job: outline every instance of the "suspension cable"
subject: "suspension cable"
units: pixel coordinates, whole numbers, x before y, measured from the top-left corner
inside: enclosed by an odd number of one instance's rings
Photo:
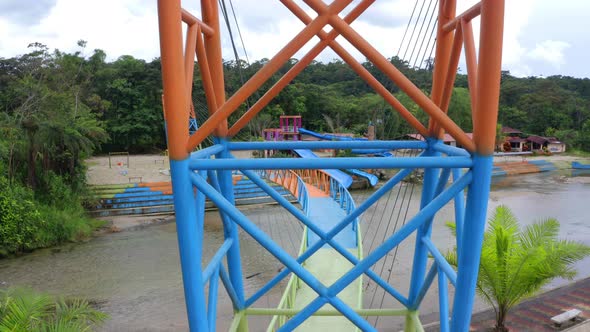
[[[221,7],[223,16],[228,30],[231,42],[232,48],[236,62],[236,64],[240,78],[241,84],[244,85],[244,81],[243,74],[241,68],[240,60],[237,49],[235,43],[231,26],[228,16],[225,0],[218,0],[220,7]]]
[[[418,0],[416,0],[416,1],[411,14],[402,38],[400,45],[396,54],[396,56],[398,56],[400,52],[405,39],[407,33],[412,20],[413,16],[418,4]]]
[[[249,66],[250,64],[250,63],[243,38],[242,35],[240,27],[238,23],[236,14],[234,9],[233,0],[229,0],[230,6],[235,23],[238,33],[242,46],[245,58],[246,58],[246,62]]]
[[[430,6],[432,5],[432,0],[430,0],[430,2],[428,5],[428,10],[426,10],[426,15],[424,15],[424,21],[422,21],[422,26],[420,27],[420,31],[417,36],[420,36],[422,32],[422,28],[424,27],[424,23],[426,22],[426,19],[428,16],[429,11],[430,13],[430,18],[428,22],[428,25],[424,31],[424,36],[422,39],[422,43],[421,41],[420,46],[418,49],[418,53],[416,53],[416,58],[414,59],[414,63],[411,67],[416,67],[416,62],[420,56],[420,52],[422,49],[422,45],[424,45],[424,41],[426,40],[426,36],[428,35],[428,30],[430,27],[431,22],[432,24],[432,19],[434,16],[435,11],[436,13],[436,5],[438,4],[438,0],[436,0],[434,6],[430,12]],[[414,56],[414,51],[413,49],[409,61],[412,61],[412,57]],[[414,44],[414,49],[415,49],[418,44],[417,42],[415,46]]]
[[[408,46],[406,49],[402,58],[406,60],[406,56],[409,49],[409,46],[411,42],[413,39],[414,34],[418,24],[419,19],[422,14],[423,9],[426,2],[426,0],[423,0],[418,16],[415,22],[414,27],[410,36],[409,43],[408,41]]]
[[[426,47],[424,49],[424,53],[422,53],[422,59],[418,65],[418,67],[421,67],[424,63],[424,61],[426,57],[426,53],[430,53],[429,57],[432,57],[432,50],[434,49],[434,45],[436,45],[436,27],[438,23],[438,15],[434,21],[434,26],[433,24],[432,29],[430,32],[430,38],[428,38],[428,43],[426,43]],[[430,42],[434,40],[434,43],[432,43],[432,47],[430,48],[430,52],[428,52],[428,47],[430,47]]]

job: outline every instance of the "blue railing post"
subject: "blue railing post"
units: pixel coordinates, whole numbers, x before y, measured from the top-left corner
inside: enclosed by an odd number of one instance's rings
[[[409,294],[410,310],[417,310],[419,303],[419,294],[425,279],[428,250],[421,239],[424,237],[430,238],[432,221],[433,217],[429,217],[416,231],[416,237],[415,248],[410,287]],[[421,201],[420,208],[422,209],[426,206],[433,200],[438,182],[437,180],[440,170],[436,168],[429,168],[424,170],[424,177]],[[433,147],[437,141],[432,139],[427,139],[428,145],[424,155],[426,157],[440,156],[440,152],[436,151]]]
[[[244,304],[244,293],[241,262],[238,230],[236,225],[233,221],[230,216],[225,213],[220,209],[221,217],[227,219],[228,222],[224,223],[228,227],[224,227],[224,238],[231,238],[233,241],[232,245],[227,254],[228,271],[230,279],[236,293],[240,306]],[[217,175],[222,195],[233,205],[235,205],[232,174],[231,170],[218,170]],[[219,139],[220,144],[224,145],[224,150],[217,154],[215,158],[224,159],[230,159],[232,157],[227,148],[227,140],[223,139]]]
[[[467,331],[469,329],[477,279],[479,268],[481,249],[486,220],[487,209],[491,180],[491,172],[493,165],[493,156],[483,156],[475,154],[473,157],[473,164],[472,168],[473,176],[478,181],[473,181],[468,188],[468,194],[464,222],[463,224],[461,244],[458,248],[459,253],[457,285],[454,301],[451,327],[451,331]]]

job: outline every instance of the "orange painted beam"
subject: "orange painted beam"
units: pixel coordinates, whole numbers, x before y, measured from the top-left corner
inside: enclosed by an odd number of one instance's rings
[[[378,80],[338,43],[334,40],[337,35],[337,31],[333,30],[328,33],[320,31],[318,35],[322,40],[316,47],[320,45],[324,46],[327,41],[330,47],[362,78],[379,94],[415,129],[422,135],[427,135],[428,131],[419,120],[414,117]],[[291,0],[281,0],[304,24],[309,24],[312,20],[304,11]],[[355,19],[375,1],[363,1],[348,14],[343,20],[349,24]]]
[[[440,106],[443,111],[447,114],[452,95],[462,48],[463,44],[463,34],[462,36],[461,25],[455,31],[453,39],[449,63],[445,80],[443,92]],[[441,127],[437,125],[433,128],[435,129],[436,137],[443,137],[444,133]]]
[[[335,45],[332,45],[332,49],[362,78],[366,81],[368,85],[372,87],[377,93],[383,97],[385,101],[389,103],[408,123],[422,135],[428,135],[428,130],[412,113],[407,110],[404,105],[387,90],[366,68],[356,61],[356,59],[351,55],[340,45],[334,42]]]
[[[447,110],[442,105],[443,92],[448,88],[446,79],[450,73],[448,72],[453,40],[453,32],[444,32],[442,28],[444,24],[454,18],[456,10],[456,0],[441,1],[438,18],[436,44],[435,59],[433,74],[433,80],[430,98],[443,112],[447,113]],[[441,139],[444,132],[440,128],[436,120],[431,116],[429,123],[430,136]]]
[[[252,106],[230,129],[228,133],[230,137],[235,136],[252,119],[275,97],[329,45],[329,41],[334,39],[338,36],[337,32],[333,30],[326,34],[324,31],[320,30],[319,36],[325,38],[317,44],[303,57]],[[346,22],[350,23],[360,16],[375,0],[364,0],[350,12],[344,19]],[[304,11],[291,0],[282,0],[282,3],[306,24],[310,24],[312,20]]]
[[[314,21],[307,26],[282,49],[264,66],[252,77],[207,120],[201,126],[198,131],[189,138],[188,149],[192,150],[199,144],[210,134],[220,122],[226,120],[236,109],[277,71],[320,30],[329,22],[332,16],[336,16],[342,9],[352,2],[352,0],[336,0],[329,6],[328,15],[320,15],[314,19]]]
[[[190,26],[198,25],[205,34],[209,36],[214,34],[214,30],[209,26],[194,16],[184,9],[181,9],[181,16],[182,20]]]
[[[205,49],[207,56],[209,68],[217,105],[222,105],[225,101],[225,89],[223,65],[221,41],[221,36],[219,20],[219,14],[217,1],[201,0],[201,6],[203,21],[214,29],[214,34],[210,36],[205,35],[204,42]],[[217,136],[223,137],[227,135],[227,119],[224,119],[218,123],[215,134]],[[188,148],[190,150],[194,149],[196,146]],[[213,112],[218,111],[215,108]],[[209,110],[210,114],[213,111]]]
[[[450,58],[448,67],[447,72],[445,84],[441,102],[441,109],[446,112],[447,112],[450,102],[457,73],[461,52],[463,44],[463,37],[460,25],[459,27],[455,32],[455,33],[451,50]]]
[[[180,1],[178,0],[158,0],[160,45],[162,73],[164,95],[163,100],[165,107],[169,152],[170,159],[175,160],[182,160],[188,158],[188,153],[185,148],[188,137],[188,128],[186,118],[186,111],[189,107],[186,103],[185,84],[183,57],[182,27]]]
[[[418,88],[369,43],[345,22],[339,17],[331,16],[329,20],[331,25],[337,30],[370,61],[394,82],[411,98],[432,117],[441,124],[441,126],[463,146],[470,151],[475,151],[475,144],[465,133],[462,129],[458,126],[435,104]],[[317,4],[319,6],[324,6],[316,0],[309,0],[305,2]]]
[[[505,4],[504,0],[483,0],[481,11],[481,23],[479,56],[477,76],[476,107],[475,117],[474,138],[477,153],[484,155],[490,155],[494,152],[500,88],[504,14]]]
[[[464,12],[448,22],[443,26],[443,31],[445,32],[449,32],[456,28],[458,24],[459,24],[461,20],[469,22],[469,21],[481,14],[481,2],[479,2],[468,9]]]
[[[195,51],[197,35],[200,29],[198,25],[193,25],[188,27],[186,38],[185,47],[184,57],[185,79],[185,89],[187,101],[187,105],[192,105],[192,97],[193,77],[194,73]],[[190,106],[189,109],[190,112]]]
[[[473,127],[475,127],[476,112],[475,107],[477,100],[477,88],[476,84],[477,80],[477,58],[472,27],[470,21],[462,21],[461,25],[464,42],[465,53],[469,90],[471,98],[472,115]]]
[[[216,96],[212,79],[209,65],[202,34],[198,34],[197,38],[196,47],[196,52],[198,61],[198,65],[200,70],[203,87],[210,116],[212,115],[218,107]]]

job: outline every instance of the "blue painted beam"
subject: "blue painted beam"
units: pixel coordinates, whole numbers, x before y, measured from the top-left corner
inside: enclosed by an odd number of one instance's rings
[[[223,145],[219,144],[215,144],[206,148],[193,152],[190,155],[190,159],[197,159],[208,158],[213,155],[217,154],[221,152],[225,149]]]
[[[369,255],[357,264],[349,271],[346,273],[327,289],[327,294],[322,294],[318,292],[320,296],[308,304],[303,310],[310,308],[314,308],[325,299],[329,299],[330,303],[335,306],[333,301],[334,297],[385,255],[417,229],[430,218],[443,206],[454,197],[457,192],[461,190],[471,182],[472,178],[472,174],[468,171],[460,180],[453,184],[446,190],[435,198],[428,204],[408,223],[395,233]],[[358,325],[364,330],[374,331],[375,329],[371,326],[366,329]],[[346,313],[345,316],[352,320]]]
[[[413,157],[385,158],[360,157],[356,158],[321,158],[311,159],[289,158],[280,158],[238,159],[217,159],[191,160],[190,164],[190,168],[194,170],[209,170],[213,169],[224,170],[231,170],[236,169],[240,170],[269,169],[333,169],[364,168],[470,168],[472,165],[472,160],[467,157],[423,157],[417,158]]]
[[[377,190],[357,208],[346,217],[335,227],[327,234],[324,234],[313,225],[309,228],[322,239],[307,249],[301,256],[297,258],[297,262],[301,263],[310,257],[326,243],[328,243],[352,263],[357,264],[359,260],[336,243],[330,240],[349,224],[354,221],[377,201],[386,193],[411,173],[413,169],[404,169],[398,173]],[[391,295],[404,305],[408,306],[408,300],[396,290],[379,277],[376,273],[369,268],[365,273]],[[253,303],[278,283],[290,273],[289,269],[284,269],[245,302],[247,306]],[[307,224],[307,217],[297,209],[287,202],[281,202],[281,197],[273,197],[296,217],[305,224]],[[263,188],[269,186],[263,181],[257,178],[253,171],[243,171],[248,175]],[[272,196],[272,192],[265,190]]]
[[[321,282],[305,269],[293,258],[275,243],[272,239],[249,220],[224,197],[210,185],[200,177],[193,173],[191,176],[192,183],[203,192],[229,217],[270,252],[274,256],[311,288],[323,298],[328,301],[348,318],[364,330],[373,331],[372,327],[357,314],[353,311],[347,311],[347,306],[339,299],[335,295],[327,299],[326,288]],[[301,311],[298,315],[301,320],[305,319],[322,306],[321,305],[314,310],[309,310],[313,305],[302,311],[308,316],[301,316]],[[291,319],[290,322],[297,325],[297,320]],[[283,329],[287,331],[291,329]]]
[[[462,238],[465,213],[465,192],[463,191],[457,194],[454,200],[455,223],[456,227],[456,243],[457,247],[462,247]],[[461,169],[453,169],[452,171],[453,181],[457,181],[457,180],[461,175]],[[458,260],[459,258],[460,252],[457,250]]]
[[[449,307],[448,288],[447,279],[445,273],[443,273],[442,269],[439,265],[438,274],[439,301],[439,310],[440,332],[449,332]]]
[[[202,280],[206,283],[213,274],[214,276],[214,272],[218,272],[219,264],[221,264],[221,261],[225,256],[227,252],[233,243],[233,239],[229,238],[224,241],[224,242],[211,259],[209,263],[203,271],[203,275]]]
[[[426,276],[421,288],[418,294],[416,301],[419,305],[421,303],[432,283],[438,271],[436,263],[435,263],[433,264],[432,264],[430,269],[427,275]]]
[[[477,181],[473,181],[469,186],[466,207],[465,220],[469,222],[464,222],[461,247],[456,248],[461,251],[458,263],[457,284],[462,286],[456,288],[453,307],[451,326],[451,331],[465,331],[469,329],[479,267],[481,250],[486,221],[487,207],[491,181],[491,172],[493,164],[493,156],[483,156],[475,154],[472,172]]]
[[[430,238],[425,236],[421,240],[426,246],[434,258],[435,261],[438,266],[439,272],[442,271],[448,276],[451,283],[456,286],[457,273],[456,273],[440,252],[432,242]]]
[[[357,264],[348,272],[333,284],[328,290],[328,294],[336,294],[346,287],[363,273],[367,269],[374,264],[385,255],[411,234],[454,197],[456,193],[460,191],[472,182],[473,176],[471,172],[467,172],[462,177],[434,199],[422,209],[404,226],[386,240],[370,254]]]
[[[185,301],[186,305],[189,324],[189,328],[194,331],[206,331],[208,328],[207,318],[200,314],[206,312],[206,303],[202,277],[201,267],[203,234],[203,230],[199,228],[195,221],[197,218],[197,211],[194,199],[193,189],[190,178],[190,173],[188,167],[188,159],[179,161],[175,160],[170,160],[172,183],[173,189],[175,193],[174,201],[176,215],[177,233],[184,288]]]
[[[470,157],[471,155],[467,150],[445,144],[439,141],[432,145],[432,147],[434,150],[439,152],[444,153],[450,156],[461,156]]]

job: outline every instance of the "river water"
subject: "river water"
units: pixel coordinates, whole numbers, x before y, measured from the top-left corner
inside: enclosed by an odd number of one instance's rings
[[[97,301],[102,309],[110,314],[111,318],[104,327],[103,331],[187,331],[186,315],[180,273],[175,224],[167,223],[137,230],[103,235],[81,244],[70,244],[57,248],[40,250],[18,258],[0,260],[0,287],[20,285],[51,293],[85,297]],[[565,181],[557,173],[543,173],[502,179],[494,183],[490,199],[490,210],[501,204],[509,206],[523,225],[542,218],[555,217],[561,222],[560,236],[590,245],[590,199],[590,184]],[[263,207],[243,211],[256,223],[276,240],[284,245],[290,254],[295,254],[300,242],[301,227],[285,212],[277,207]],[[280,270],[281,265],[245,235],[241,243],[246,293],[250,294]],[[365,252],[370,251],[379,242],[381,234],[391,232],[393,228],[382,215],[390,215],[395,208],[392,197],[384,197],[374,210],[369,210],[363,218],[365,225]],[[410,239],[406,249],[400,249],[398,260],[393,259],[392,284],[407,285],[413,244]],[[210,258],[223,239],[217,214],[208,214],[203,256]],[[444,208],[436,217],[432,240],[444,250],[453,244],[452,237],[443,225],[445,220],[452,220],[452,206]],[[226,296],[220,296],[219,330],[226,330],[231,318],[231,307]],[[432,290],[423,310],[429,320],[436,320],[436,298]],[[364,302],[374,307],[388,302],[368,287]],[[590,276],[590,258],[575,265],[579,272],[578,279]],[[269,305],[277,299],[281,292],[281,287],[277,287],[264,301],[261,305]],[[410,201],[410,210],[416,209],[419,201],[419,190],[417,186]],[[568,281],[556,280],[549,287],[558,287]],[[383,323],[394,331],[399,327],[383,322],[376,325],[381,329]],[[387,264],[382,264],[380,272],[387,274]],[[476,308],[484,308],[483,303],[477,302]],[[355,193],[360,199],[365,193]]]

